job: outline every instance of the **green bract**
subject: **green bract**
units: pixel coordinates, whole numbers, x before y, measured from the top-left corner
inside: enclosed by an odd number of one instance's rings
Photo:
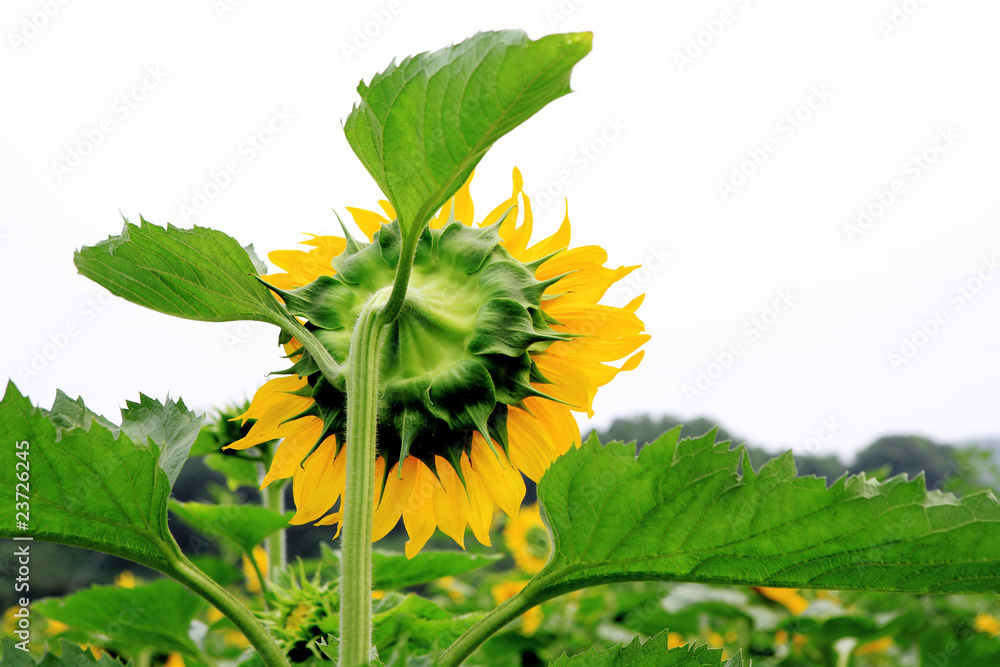
[[[535,269],[545,258],[529,265],[515,260],[500,243],[499,224],[475,229],[453,219],[439,229],[425,229],[419,240],[404,308],[397,319],[385,329],[381,358],[378,452],[386,460],[385,475],[395,463],[413,454],[434,471],[437,455],[450,462],[461,478],[460,454],[470,451],[472,435],[475,431],[507,448],[507,406],[518,405],[529,396],[546,396],[530,383],[545,381],[528,353],[543,351],[551,342],[571,337],[550,328],[555,322],[539,308],[546,289],[562,276],[543,281],[535,279]],[[348,236],[346,250],[332,262],[336,273],[294,290],[273,289],[281,296],[290,312],[308,320],[307,328],[343,367],[347,363],[355,323],[363,307],[393,281],[401,245],[399,226],[395,223],[381,227],[370,244],[361,244]],[[312,415],[323,419],[324,431],[317,443],[332,434],[343,434],[346,423],[346,381],[344,373],[332,382],[323,377],[307,351],[288,372],[310,377],[310,384],[297,393],[315,400],[309,410],[292,418]]]

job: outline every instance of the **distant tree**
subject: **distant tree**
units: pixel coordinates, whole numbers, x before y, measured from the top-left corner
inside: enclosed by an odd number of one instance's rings
[[[928,488],[953,491],[965,494],[978,489],[1000,486],[1000,439],[984,439],[961,448],[938,443],[920,436],[896,435],[880,438],[859,453],[852,464],[847,465],[837,456],[794,455],[799,475],[824,477],[831,483],[845,474],[864,472],[886,476],[906,473],[912,478],[924,472]],[[672,415],[663,415],[655,419],[647,414],[632,417],[615,419],[607,429],[597,432],[602,442],[616,441],[637,442],[639,449],[672,428],[682,426],[681,437],[698,437],[717,427],[717,440],[742,444],[742,440],[709,418],[700,417],[684,421]],[[753,466],[758,469],[776,455],[764,449],[748,445],[747,449]]]
[[[848,472],[848,466],[840,460],[838,456],[830,455],[820,457],[809,455],[796,455],[795,459],[796,461],[798,473],[803,476],[809,476],[824,477],[831,483]]]
[[[914,436],[895,435],[880,438],[859,453],[850,468],[852,472],[870,471],[887,466],[891,475],[905,473],[912,478],[924,471],[927,488],[938,489],[948,479],[956,474],[960,467],[957,461],[955,448],[948,445],[939,444],[924,437]]]
[[[597,431],[601,442],[617,441],[628,442],[636,441],[640,449],[647,444],[655,440],[664,433],[678,426],[682,426],[681,438],[688,438],[698,437],[717,427],[717,423],[702,417],[684,421],[670,415],[666,415],[654,420],[648,414],[634,417],[615,419],[609,427],[603,431]],[[737,441],[730,433],[723,428],[719,428],[716,439],[720,441],[726,440]]]

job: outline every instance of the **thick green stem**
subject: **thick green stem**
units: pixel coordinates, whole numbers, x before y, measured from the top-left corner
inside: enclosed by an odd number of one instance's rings
[[[385,301],[384,290],[375,294],[362,311],[355,325],[348,359],[345,492],[342,503],[343,519],[340,596],[340,667],[358,667],[369,664],[371,645],[371,544],[374,510],[377,410],[382,326],[379,315]]]
[[[290,667],[287,658],[253,613],[222,587],[194,565],[178,551],[170,556],[170,575],[210,602],[221,612],[230,619],[233,623],[248,639],[267,667]]]
[[[379,316],[379,324],[386,325],[392,323],[398,315],[406,299],[407,291],[419,235],[415,235],[412,239],[404,236],[400,252],[400,256],[391,293]]]
[[[477,649],[486,640],[516,618],[547,599],[537,581],[533,580],[517,594],[503,602],[468,630],[440,656],[436,664],[440,667],[457,667]]]
[[[267,541],[268,561],[269,565],[267,575],[268,580],[273,579],[272,574],[284,569],[286,562],[286,552],[285,529],[283,528],[270,536]],[[274,480],[264,491],[264,506],[282,515],[285,511],[284,492],[285,480]]]

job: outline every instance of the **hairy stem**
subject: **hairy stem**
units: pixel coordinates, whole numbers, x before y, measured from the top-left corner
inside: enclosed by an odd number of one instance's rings
[[[503,602],[468,630],[440,656],[436,664],[440,667],[457,667],[491,636],[522,614],[549,598],[538,580],[532,580],[520,592]]]
[[[419,234],[404,236],[400,252],[400,256],[391,293],[379,316],[379,321],[381,325],[391,324],[399,314],[405,301],[417,245]]]
[[[349,352],[347,386],[346,479],[343,503],[343,525],[340,593],[340,667],[358,667],[369,664],[371,644],[371,540],[374,514],[376,437],[381,335],[380,313],[386,298],[384,290],[376,293],[361,312],[356,323]]]
[[[257,652],[267,667],[289,667],[289,662],[274,640],[249,609],[242,604],[226,590],[192,563],[178,549],[169,555],[170,569],[167,573],[210,602],[221,612],[230,619],[237,628],[243,633]]]
[[[273,573],[284,569],[286,562],[286,550],[285,529],[282,528],[267,539],[268,560],[269,564],[266,575],[269,581]],[[284,514],[285,510],[284,494],[285,480],[275,480],[264,490],[263,497],[265,507],[280,514]]]

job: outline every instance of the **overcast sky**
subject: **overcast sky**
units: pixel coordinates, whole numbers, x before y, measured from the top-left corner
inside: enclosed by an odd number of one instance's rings
[[[374,207],[381,194],[345,141],[340,125],[356,99],[355,86],[397,57],[442,47],[483,29],[523,28],[534,38],[553,32],[594,30],[594,51],[575,69],[574,90],[497,144],[479,167],[472,191],[481,212],[509,194],[511,167],[519,166],[535,202],[537,231],[550,234],[562,219],[562,196],[568,196],[575,243],[605,245],[612,264],[646,266],[607,298],[618,305],[645,291],[641,314],[652,337],[643,364],[598,393],[594,426],[640,412],[711,416],[753,443],[847,456],[883,433],[919,433],[949,441],[1000,434],[1000,225],[1000,39],[1000,4],[992,0],[952,3],[906,0],[654,2],[382,0],[352,3],[209,0],[162,3],[5,0],[1,13],[0,277],[4,286],[0,369],[37,403],[49,406],[57,386],[109,416],[139,391],[161,398],[168,393],[202,409],[243,399],[281,365],[274,329],[264,326],[177,321],[115,298],[74,271],[73,250],[120,232],[122,218],[220,229],[264,253],[296,246],[305,233],[340,233],[330,208]]]

